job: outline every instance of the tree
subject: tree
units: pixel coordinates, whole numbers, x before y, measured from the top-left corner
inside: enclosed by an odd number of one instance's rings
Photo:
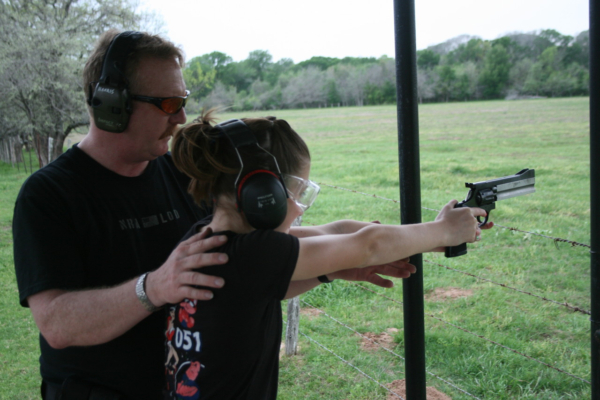
[[[243,109],[257,110],[262,109],[275,109],[280,107],[281,103],[281,91],[278,85],[274,89],[266,82],[257,79],[251,84],[249,93],[246,98],[242,100],[243,105]]]
[[[215,80],[221,80],[222,78],[223,70],[227,64],[231,63],[233,60],[231,57],[221,52],[216,51],[196,57],[201,64],[204,71],[215,70]]]
[[[333,68],[333,74],[337,91],[338,92],[343,105],[352,105],[363,106],[366,95],[367,75],[364,68],[355,67],[350,65],[340,64]]]
[[[567,75],[573,78],[574,86],[570,94],[575,95],[589,95],[589,73],[588,69],[576,63],[571,63],[566,69]]]
[[[436,86],[437,91],[444,101],[449,101],[453,93],[455,85],[456,77],[456,73],[453,67],[449,65],[441,65],[436,70],[439,79]]]
[[[417,51],[417,66],[422,69],[429,70],[433,68],[439,64],[440,60],[440,55],[429,49]]]
[[[213,87],[216,76],[216,69],[212,69],[206,68],[203,64],[201,57],[195,57],[187,63],[186,67],[183,70],[183,76],[188,90],[190,90],[190,96],[196,100],[200,100],[200,98],[208,94]]]
[[[210,94],[203,99],[201,104],[204,109],[217,108],[226,109],[234,107],[236,100],[236,89],[233,87],[228,87],[221,82],[217,81],[213,89]]]
[[[324,71],[333,66],[338,64],[341,60],[337,58],[328,57],[316,56],[309,59],[296,64],[296,70],[300,70],[312,66]]]
[[[552,29],[547,29],[541,31],[538,36],[542,40],[546,40],[550,43],[555,46],[561,47],[565,47],[569,45],[572,41],[573,37],[567,35],[563,35],[557,31]]]
[[[280,76],[288,71],[290,71],[294,66],[293,60],[288,58],[283,58],[275,63],[271,64],[267,70],[264,74],[264,80],[272,86],[276,86]]]
[[[248,58],[244,61],[257,72],[257,78],[263,80],[264,78],[264,74],[269,67],[272,63],[272,55],[268,51],[264,50],[255,50],[250,52]]]
[[[479,97],[478,87],[479,75],[476,64],[472,61],[468,61],[457,66],[456,71],[457,80],[455,86],[455,90],[454,97],[460,100],[465,100],[474,99]]]
[[[376,104],[395,104],[396,98],[396,94],[395,63],[393,59],[385,57],[381,57],[376,64],[369,65],[366,69],[366,78],[365,97],[367,104],[373,105]]]
[[[489,42],[484,41],[479,38],[472,38],[466,43],[460,45],[454,50],[448,54],[449,61],[454,61],[452,62],[459,63],[472,62],[476,64],[480,64],[482,63],[489,48],[490,47]]]
[[[320,105],[325,103],[327,97],[325,73],[319,69],[314,67],[310,67],[301,71],[296,75],[290,79],[286,86],[282,88],[282,100],[283,104],[289,107],[293,107],[301,105],[303,107]]]
[[[127,0],[97,0],[93,2],[66,0],[2,0],[0,4],[0,91],[12,105],[8,109],[3,102],[2,113],[21,123],[19,131],[25,137],[31,137],[41,167],[61,154],[65,139],[75,126],[90,123],[82,95],[81,73],[87,55],[96,37],[110,27],[121,29],[138,29],[143,18],[134,12],[135,6]]]
[[[490,49],[486,55],[483,68],[480,77],[480,83],[482,86],[484,97],[491,98],[496,98],[501,96],[506,87],[509,78],[510,66],[508,54],[504,46],[497,44]]]
[[[345,64],[355,66],[364,66],[375,63],[377,60],[373,57],[344,57],[344,58],[340,60],[340,64]]]
[[[510,70],[509,74],[509,78],[508,85],[510,89],[512,95],[518,95],[524,93],[525,82],[526,82],[533,64],[533,60],[526,58],[518,61],[514,64]]]
[[[253,81],[259,78],[258,71],[246,60],[239,62],[231,62],[223,67],[220,81],[226,86],[233,86],[238,91],[248,90]]]
[[[441,55],[445,55],[458,48],[459,46],[468,42],[472,39],[479,39],[475,36],[465,35],[460,35],[450,39],[442,43],[432,46],[430,46],[427,48]]]

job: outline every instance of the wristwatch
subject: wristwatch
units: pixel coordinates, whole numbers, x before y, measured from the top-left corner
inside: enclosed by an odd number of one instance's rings
[[[139,300],[142,304],[146,310],[152,313],[160,309],[162,307],[156,307],[149,299],[146,293],[145,288],[145,284],[148,273],[143,273],[137,281],[135,289],[136,290],[136,294]]]
[[[317,278],[320,282],[325,283],[329,283],[333,282],[333,280],[329,280],[327,276],[326,275],[322,275]]]

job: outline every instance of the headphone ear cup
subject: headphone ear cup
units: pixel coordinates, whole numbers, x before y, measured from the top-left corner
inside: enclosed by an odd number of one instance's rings
[[[114,88],[98,84],[95,89],[90,101],[95,125],[100,129],[115,133],[122,133],[127,127],[131,112],[131,100],[128,92],[126,88]]]
[[[91,92],[87,102],[91,107],[95,125],[100,129],[111,132],[118,133],[123,132],[127,127],[132,109],[130,96],[127,89],[128,82],[124,74],[126,61],[129,54],[143,34],[135,31],[126,31],[115,36],[111,42],[105,54],[99,80]]]
[[[243,211],[246,218],[250,225],[256,229],[274,229],[282,224],[286,217],[287,213],[287,194],[284,186],[278,177],[270,171],[253,171],[242,180],[241,187],[238,188],[238,208]]]

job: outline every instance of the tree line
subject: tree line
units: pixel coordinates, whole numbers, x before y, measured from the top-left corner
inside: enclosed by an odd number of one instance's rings
[[[419,102],[456,101],[544,96],[557,97],[589,94],[589,34],[587,30],[574,37],[550,29],[527,33],[513,33],[494,40],[485,40],[473,36],[463,35],[417,52],[417,87]],[[250,53],[247,59],[237,62],[225,53],[214,52],[195,57],[188,62],[183,74],[193,99],[191,108],[224,107],[236,110],[242,110],[395,104],[395,59],[385,56],[378,58],[345,58],[315,57],[296,64],[288,58],[275,62],[267,50],[255,50]]]
[[[21,162],[23,146],[35,150],[39,167],[60,156],[66,137],[76,128],[89,125],[81,74],[85,62],[97,37],[107,29],[160,31],[160,24],[155,15],[138,11],[136,0],[0,0],[0,162]],[[341,59],[321,56],[297,63],[287,58],[275,62],[267,50],[254,50],[245,60],[235,61],[225,53],[213,52],[190,59],[182,72],[192,98],[188,105],[188,113],[199,112],[201,108],[222,107],[236,111],[339,106],[358,106],[396,103],[395,59],[385,56],[374,58],[347,57]],[[462,36],[417,52],[417,82],[419,97],[421,102],[471,100],[526,96],[567,96],[588,94],[588,31],[575,37],[565,36],[553,29],[530,33],[516,33],[491,41],[469,36]]]

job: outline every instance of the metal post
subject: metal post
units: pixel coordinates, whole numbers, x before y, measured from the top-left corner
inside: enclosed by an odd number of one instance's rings
[[[297,350],[299,327],[299,313],[300,309],[298,296],[288,300],[287,311],[286,340],[285,338],[285,350],[286,356],[292,356],[297,354]],[[292,226],[301,226],[302,220],[302,216],[299,216],[292,224]]]
[[[399,162],[401,213],[401,224],[421,223],[420,164],[419,156],[418,105],[417,98],[415,13],[414,0],[394,0],[395,33],[395,49],[397,96]],[[422,270],[422,255],[411,256],[411,263],[417,267],[417,272],[403,282],[404,320],[406,395],[409,400],[426,400],[426,390],[423,277]]]
[[[600,28],[597,24],[600,10],[600,0],[589,0],[589,19],[590,73],[590,171],[591,231],[591,364],[592,400],[600,400],[600,261],[598,254],[600,247],[600,163],[598,159],[600,150],[600,75],[597,70],[600,66],[600,56],[599,52],[600,38]]]

